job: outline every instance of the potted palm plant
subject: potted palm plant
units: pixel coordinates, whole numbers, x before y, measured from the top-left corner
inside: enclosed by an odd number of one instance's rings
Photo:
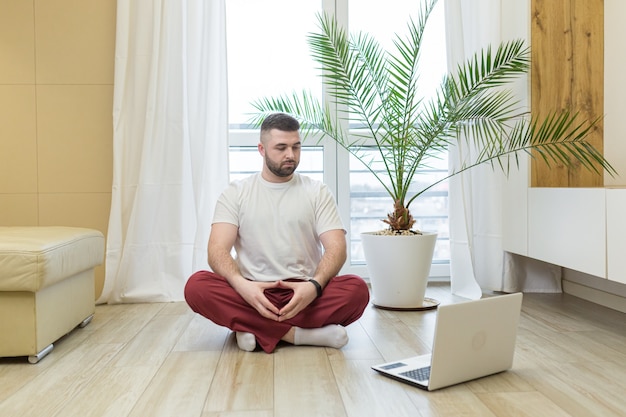
[[[417,20],[409,20],[407,36],[396,35],[394,52],[385,51],[373,37],[367,33],[349,34],[330,15],[318,14],[319,33],[310,34],[308,39],[312,57],[321,67],[331,102],[322,103],[308,92],[262,98],[252,103],[256,110],[253,121],[258,124],[267,114],[278,111],[290,114],[300,120],[304,137],[311,133],[332,139],[368,168],[390,196],[390,207],[385,230],[361,234],[372,291],[373,303],[380,307],[404,309],[425,307],[424,295],[437,234],[416,230],[410,208],[412,203],[425,192],[451,177],[482,164],[489,164],[506,172],[517,164],[519,153],[534,153],[550,164],[570,166],[576,163],[594,172],[615,172],[599,151],[584,140],[597,121],[580,121],[575,112],[556,112],[542,119],[530,117],[507,86],[516,78],[527,73],[530,67],[530,52],[521,39],[502,43],[493,50],[487,47],[444,77],[434,97],[426,100],[419,94],[417,82],[421,43],[429,16],[438,0],[427,0],[422,6]],[[479,150],[458,169],[418,190],[414,190],[415,175],[442,152],[462,142]],[[348,132],[347,118],[363,128]],[[374,244],[383,239],[393,239],[373,248]],[[373,258],[374,254],[383,259],[379,266]],[[400,277],[406,268],[408,277]],[[409,247],[415,241],[418,248]],[[337,110],[342,117],[335,117]]]

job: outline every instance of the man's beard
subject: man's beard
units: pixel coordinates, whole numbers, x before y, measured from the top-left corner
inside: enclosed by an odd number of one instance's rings
[[[280,163],[278,165],[266,157],[265,159],[267,167],[273,174],[279,177],[288,177],[293,174],[299,164],[295,160],[289,161],[284,162],[293,162],[293,166],[286,167],[282,167]]]

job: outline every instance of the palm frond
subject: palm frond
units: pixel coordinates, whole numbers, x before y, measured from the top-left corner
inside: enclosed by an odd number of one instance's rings
[[[532,119],[520,118],[511,129],[502,129],[497,138],[482,147],[479,154],[465,169],[488,162],[496,162],[506,171],[505,167],[510,166],[509,158],[514,157],[518,162],[518,154],[536,152],[548,166],[560,165],[571,166],[576,163],[580,163],[584,168],[597,173],[605,171],[611,175],[615,175],[616,171],[600,152],[585,140],[599,120],[582,120],[578,114],[566,112],[555,112],[543,119],[536,117]]]
[[[319,31],[310,35],[308,39],[312,57],[318,64],[330,98],[330,104],[322,104],[308,92],[260,99],[252,103],[258,111],[254,120],[258,125],[268,113],[279,111],[291,114],[299,120],[305,135],[315,132],[323,137],[329,137],[349,152],[366,167],[392,198],[395,209],[400,202],[406,209],[421,194],[451,177],[481,164],[490,164],[508,174],[511,168],[519,166],[520,156],[526,154],[540,158],[550,165],[581,166],[595,172],[605,171],[614,176],[615,170],[586,139],[595,127],[598,120],[586,121],[568,112],[556,112],[543,119],[530,117],[507,85],[530,70],[530,51],[522,40],[503,42],[494,49],[487,47],[475,54],[444,77],[434,97],[425,101],[419,90],[419,72],[421,47],[428,19],[438,0],[423,0],[417,20],[410,19],[407,26],[408,35],[394,37],[394,51],[387,51],[368,33],[348,34],[331,15],[318,14]],[[476,150],[456,171],[418,190],[414,190],[414,179],[428,162],[459,141],[464,141]],[[365,128],[359,133],[343,131],[347,117]],[[330,109],[338,108],[344,119],[337,118]]]

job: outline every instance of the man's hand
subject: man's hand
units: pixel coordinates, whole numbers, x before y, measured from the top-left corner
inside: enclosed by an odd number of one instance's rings
[[[260,315],[271,320],[280,321],[280,310],[268,300],[264,293],[265,289],[281,287],[280,281],[272,282],[267,282],[251,281],[243,279],[237,283],[235,289],[246,302],[258,311]]]
[[[317,292],[316,288],[312,283],[305,281],[277,281],[277,287],[282,288],[288,288],[293,290],[293,295],[289,303],[282,308],[278,313],[278,321],[285,321],[294,317],[299,313],[317,298]]]

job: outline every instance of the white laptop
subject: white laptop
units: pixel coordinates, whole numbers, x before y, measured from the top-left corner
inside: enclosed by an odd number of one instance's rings
[[[458,303],[438,306],[432,353],[374,366],[371,368],[385,375],[430,391],[475,379],[510,369],[513,362],[518,324],[523,293],[514,293]]]

